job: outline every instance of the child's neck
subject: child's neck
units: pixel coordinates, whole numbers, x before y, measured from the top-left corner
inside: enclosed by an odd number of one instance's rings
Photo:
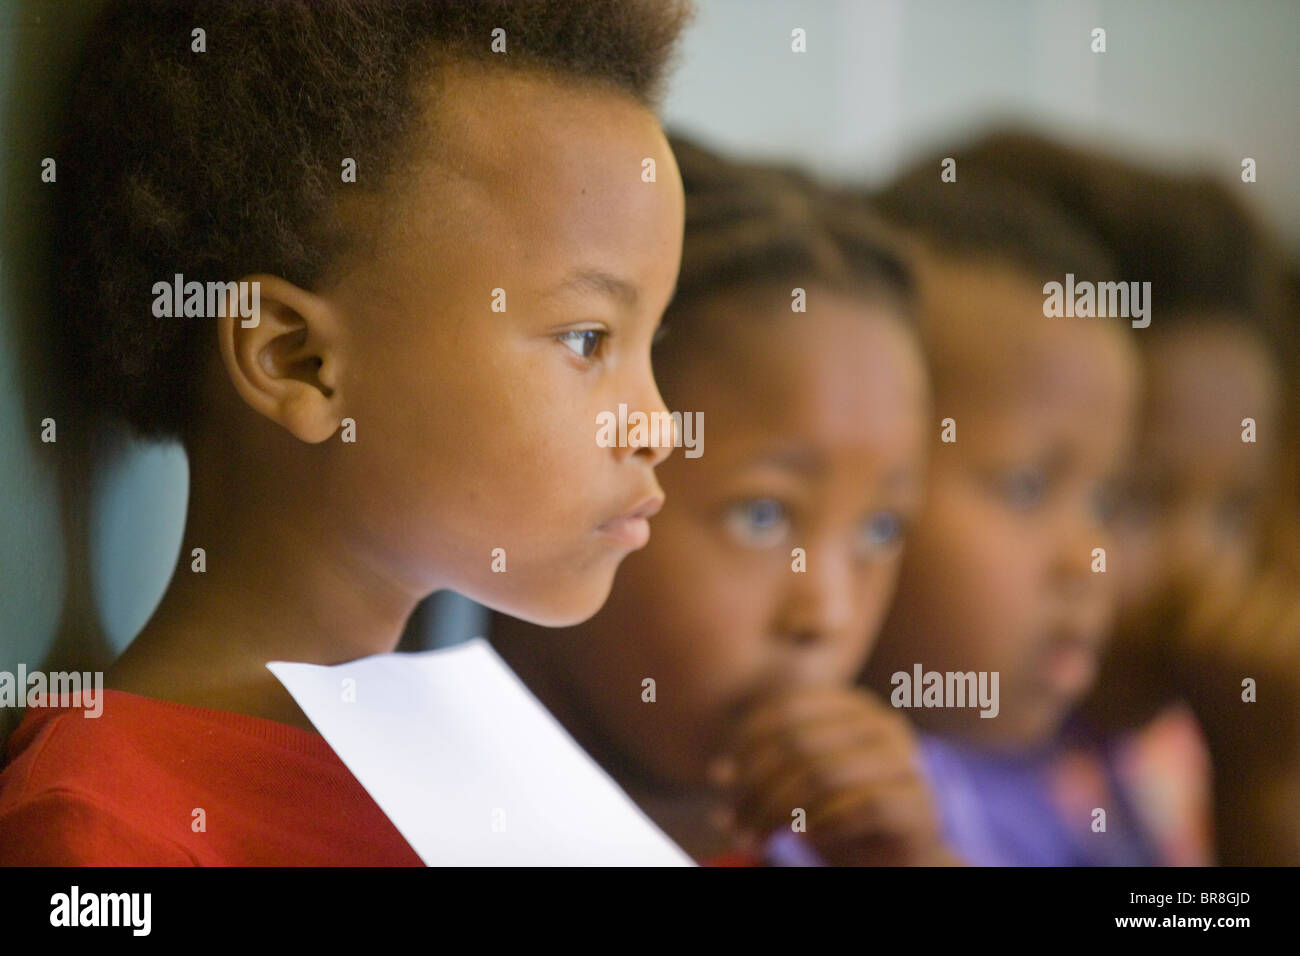
[[[339,529],[338,517],[311,501],[298,508],[252,490],[225,483],[221,490],[195,488],[177,570],[160,605],[142,632],[106,675],[106,687],[213,709],[234,711],[312,729],[305,716],[264,664],[281,659],[328,665],[395,650],[407,618],[422,595],[399,587],[376,561],[368,561],[363,541],[350,541]],[[194,548],[204,549],[202,571],[196,563]]]
[[[213,661],[183,652],[184,642],[157,629],[142,634],[105,675],[106,688],[207,709],[243,714],[281,723],[314,733],[315,728],[290,695],[265,667],[241,667],[238,661]]]

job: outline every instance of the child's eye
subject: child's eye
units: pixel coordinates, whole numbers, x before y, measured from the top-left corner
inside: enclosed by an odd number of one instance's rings
[[[786,507],[775,499],[763,498],[740,502],[733,505],[726,511],[725,522],[728,532],[741,544],[751,547],[764,547],[776,544],[785,536],[789,525],[789,516]]]
[[[1109,526],[1116,518],[1119,511],[1119,491],[1113,483],[1106,483],[1095,490],[1091,496],[1090,505],[1094,519],[1100,526]]]
[[[593,356],[608,334],[605,330],[597,329],[570,330],[555,337],[580,357],[585,359]]]
[[[1006,503],[1017,509],[1029,509],[1040,503],[1045,495],[1047,487],[1046,477],[1040,470],[1029,468],[1013,470],[997,478],[995,484],[998,493]]]
[[[864,553],[871,554],[888,549],[901,541],[904,531],[904,523],[901,516],[891,511],[883,511],[872,515],[863,523],[861,542]]]

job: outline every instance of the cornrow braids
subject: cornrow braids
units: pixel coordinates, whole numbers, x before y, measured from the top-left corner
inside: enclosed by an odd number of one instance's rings
[[[681,171],[686,199],[686,224],[678,288],[663,320],[671,342],[691,337],[699,304],[712,295],[756,285],[789,282],[796,286],[818,283],[887,301],[909,319],[914,295],[912,272],[892,234],[861,205],[844,199],[794,167],[742,163],[724,157],[678,135],[670,138]]]

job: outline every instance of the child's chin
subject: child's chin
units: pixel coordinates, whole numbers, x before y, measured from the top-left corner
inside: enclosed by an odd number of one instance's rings
[[[611,572],[594,573],[583,579],[547,582],[523,595],[517,590],[508,590],[502,594],[474,598],[492,609],[538,626],[553,628],[572,627],[586,622],[604,606],[612,588],[613,576]]]
[[[963,720],[958,727],[938,731],[942,734],[946,732],[977,746],[997,751],[1013,751],[1030,750],[1052,741],[1063,725],[1069,710],[1062,709],[1059,713],[1054,709],[1050,713],[1045,711],[1034,713],[1009,714],[990,719],[980,719],[977,714],[973,716],[977,719]]]
[[[1004,731],[1005,746],[1013,748],[1031,750],[1045,745],[1053,741],[1063,726],[1068,710],[1063,710],[1042,716],[1035,720],[1030,720],[1015,728],[1011,728],[1009,732]]]

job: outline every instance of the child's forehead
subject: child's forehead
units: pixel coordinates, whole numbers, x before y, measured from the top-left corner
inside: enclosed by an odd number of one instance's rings
[[[1045,294],[1036,279],[1012,265],[994,259],[932,259],[923,267],[921,322],[925,349],[938,392],[959,388],[964,395],[1027,403],[1056,399],[1082,390],[1127,399],[1137,384],[1139,375],[1136,347],[1130,334],[1117,320],[1044,315]]]
[[[1217,317],[1201,322],[1191,319],[1182,327],[1169,330],[1156,329],[1144,341],[1145,364],[1155,397],[1195,394],[1213,396],[1217,400],[1227,399],[1232,392],[1254,403],[1270,404],[1280,390],[1281,384],[1276,363],[1264,344],[1238,320],[1228,317]]]
[[[879,469],[917,466],[927,447],[928,382],[915,346],[894,349],[881,340],[869,349],[870,359],[864,359],[858,346],[871,344],[864,340],[822,337],[804,315],[748,329],[722,353],[677,369],[665,394],[671,408],[701,413],[710,436],[707,462],[685,461],[674,456],[663,468],[691,468],[701,480],[723,479],[741,473],[785,474],[793,478],[828,479],[843,476],[845,468],[870,472],[858,475],[861,481],[875,481]],[[900,335],[903,347],[907,330],[891,328],[893,320],[881,320],[879,331]],[[839,366],[820,361],[818,354],[833,352]],[[765,340],[764,333],[779,329],[785,334]]]
[[[808,408],[822,406],[817,415],[825,416],[866,403],[887,404],[900,413],[924,403],[928,393],[928,381],[916,336],[888,305],[842,296],[832,304],[821,299],[832,292],[809,285],[806,312],[792,313],[790,287],[776,286],[757,294],[749,290],[733,299],[716,299],[702,311],[714,314],[681,318],[697,327],[678,331],[670,327],[667,335],[681,339],[657,362],[656,369],[668,390],[695,401],[756,412],[765,421],[809,413]]]
[[[1074,408],[1082,411],[1130,407],[1136,400],[1140,379],[1135,355],[1122,330],[1104,328],[1087,319],[1039,318],[1044,326],[1010,335],[990,334],[963,351],[949,351],[935,375],[937,392],[950,395],[958,391],[973,403],[1001,409],[1043,409]]]
[[[419,101],[424,112],[423,137],[413,141],[442,164],[444,172],[492,184],[500,188],[520,189],[527,185],[518,179],[522,171],[537,170],[551,176],[577,158],[588,157],[593,148],[599,152],[594,161],[612,152],[644,155],[644,141],[662,137],[654,113],[625,93],[594,82],[562,76],[540,69],[507,69],[454,60],[439,71]]]
[[[1025,361],[1022,357],[1040,333],[1043,321],[1043,294],[1028,277],[997,262],[983,263],[962,260],[928,265],[922,272],[919,320],[926,350],[940,378],[950,365],[959,371],[979,369],[994,375]]]
[[[1267,353],[1244,333],[1229,329],[1219,330],[1168,332],[1152,337],[1144,353],[1147,381],[1143,445],[1156,457],[1166,456],[1175,461],[1212,456],[1238,467],[1245,461],[1261,462],[1276,443],[1276,425],[1283,396],[1279,376]],[[1254,442],[1242,442],[1243,421],[1249,417],[1257,426]]]
[[[527,73],[472,67],[466,73],[449,72],[431,94],[430,123],[411,142],[419,154],[393,175],[381,211],[368,193],[352,201],[361,220],[386,237],[385,247],[399,278],[418,274],[450,286],[486,270],[492,273],[489,289],[499,286],[529,297],[556,290],[582,270],[607,274],[645,286],[671,285],[682,230],[683,201],[672,158],[655,117],[626,95]],[[657,183],[649,187],[641,178],[643,158],[657,159]]]
[[[1000,334],[988,334],[965,349],[942,349],[933,369],[937,411],[957,422],[957,461],[1001,460],[1008,457],[1035,458],[1059,454],[1081,468],[1109,468],[1131,438],[1139,397],[1140,378],[1135,354],[1123,330],[1095,325],[1098,320],[1048,318],[1038,315],[1036,327],[1002,328]]]
[[[915,267],[924,300],[945,300],[952,297],[977,295],[986,299],[1019,301],[1031,297],[1041,297],[1041,281],[1014,262],[1000,255],[946,251],[921,245],[915,259]]]

